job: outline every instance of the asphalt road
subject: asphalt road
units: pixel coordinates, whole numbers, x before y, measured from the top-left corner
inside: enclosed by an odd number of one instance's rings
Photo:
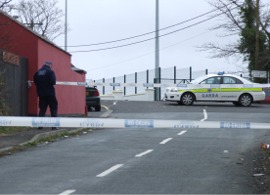
[[[35,148],[0,159],[0,194],[7,194],[146,194],[193,194],[197,193],[204,194],[249,194],[257,192],[257,184],[253,175],[255,173],[254,164],[257,160],[260,144],[269,139],[270,130],[244,129],[97,129],[86,135],[66,139],[49,144],[43,144]],[[160,119],[199,120],[219,121],[224,120],[228,121],[269,122],[270,105],[255,104],[248,108],[236,107],[229,103],[209,104],[196,103],[192,106],[180,106],[176,104],[165,102],[123,102],[103,101],[102,112],[89,112],[89,117],[106,117],[110,113],[109,118],[151,119]]]

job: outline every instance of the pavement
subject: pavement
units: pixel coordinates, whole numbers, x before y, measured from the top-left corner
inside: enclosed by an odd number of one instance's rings
[[[49,128],[44,128],[41,130],[37,128],[30,128],[26,131],[18,132],[10,134],[0,135],[0,155],[9,154],[17,149],[23,149],[24,146],[33,143],[35,143],[47,137],[66,132],[69,133],[75,133],[79,132],[83,130],[82,128],[61,128],[57,130],[52,130],[52,129],[48,127]]]
[[[32,143],[35,143],[47,137],[50,137],[54,135],[67,132],[68,133],[78,133],[86,131],[84,130],[86,129],[78,128],[61,128],[58,130],[53,130],[49,127],[46,127],[42,129],[40,129],[33,127],[29,127],[29,129],[25,131],[13,133],[13,134],[0,135],[0,157],[4,155],[14,153],[15,151],[19,151],[23,149],[24,149],[24,147]],[[102,108],[100,112],[96,112],[93,110],[88,111],[87,117],[94,118],[105,118],[109,117],[112,112],[113,111],[108,108],[113,102],[111,101],[103,101]]]
[[[43,129],[39,129],[34,127],[29,127],[29,129],[25,131],[13,133],[13,134],[0,135],[0,157],[4,155],[10,154],[24,149],[27,145],[38,142],[42,139],[53,136],[54,135],[63,133],[67,132],[68,133],[75,133],[75,134],[86,131],[85,129],[79,128],[61,128],[58,130],[53,130],[49,127],[44,127]],[[108,108],[113,102],[111,101],[103,101],[102,108],[100,112],[96,112],[93,110],[88,111],[87,117],[94,118],[105,118],[109,117],[112,112],[113,111]],[[91,130],[90,128],[88,131]]]

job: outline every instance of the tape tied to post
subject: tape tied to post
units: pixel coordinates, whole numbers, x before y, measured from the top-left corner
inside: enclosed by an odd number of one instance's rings
[[[83,86],[87,87],[96,86],[101,86],[106,87],[104,86],[111,87],[145,87],[150,88],[148,87],[163,88],[169,87],[186,88],[192,88],[190,89],[197,88],[204,88],[200,85],[205,85],[204,87],[209,88],[213,88],[222,87],[219,85],[210,85],[210,87],[206,84],[195,85],[190,83],[191,84],[178,84],[158,83],[123,83],[115,82],[111,83],[107,82],[79,82],[61,81],[57,81],[56,84],[57,85],[77,86]],[[270,88],[270,84],[239,84],[238,87],[247,88]],[[33,82],[33,81],[28,80],[27,83],[28,83],[28,87],[31,87]],[[230,86],[228,85],[228,87],[232,87]]]

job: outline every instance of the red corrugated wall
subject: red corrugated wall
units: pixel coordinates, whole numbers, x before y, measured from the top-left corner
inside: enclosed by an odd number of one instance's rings
[[[71,55],[59,48],[54,46],[53,44],[42,39],[38,36],[19,24],[8,17],[0,13],[0,23],[8,25],[0,27],[0,34],[5,32],[9,37],[8,43],[0,42],[0,48],[21,56],[28,58],[28,80],[33,80],[33,76],[36,71],[43,65],[45,61],[51,61],[53,64],[53,69],[56,73],[57,81],[85,82],[85,74],[81,74],[72,70],[71,67]],[[55,87],[59,105],[58,111],[59,115],[83,115],[85,112],[85,87],[81,86],[67,86],[59,85]],[[28,115],[37,115],[38,111],[38,100],[35,87],[34,85],[29,88],[28,99]],[[47,113],[48,115],[50,113],[48,108]]]
[[[81,74],[72,70],[71,67],[71,56],[64,52],[52,46],[41,40],[38,40],[38,60],[37,64],[39,69],[43,65],[45,61],[52,61],[53,65],[52,69],[54,70],[56,75],[57,81],[80,82],[85,82],[85,74]],[[85,110],[85,86],[72,86],[56,85],[56,92],[58,100],[59,106],[59,114],[65,115],[74,114],[84,114]]]

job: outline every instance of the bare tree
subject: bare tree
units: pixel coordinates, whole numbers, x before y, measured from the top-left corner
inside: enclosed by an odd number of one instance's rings
[[[10,3],[13,1],[11,0],[0,0],[0,10],[3,10],[7,12],[11,10],[11,6],[12,7]]]
[[[252,70],[255,66],[254,67],[255,49],[255,43],[256,27],[257,23],[259,27],[257,32],[259,36],[260,45],[259,56],[259,69],[265,69],[265,66],[269,63],[270,49],[270,12],[269,5],[260,5],[260,7],[256,7],[256,3],[260,0],[213,0],[210,4],[216,8],[217,12],[222,13],[224,17],[221,19],[221,23],[214,27],[210,30],[222,30],[223,33],[221,37],[235,36],[239,38],[238,40],[231,43],[225,45],[221,45],[216,43],[207,43],[200,47],[203,50],[212,51],[212,58],[226,58],[239,55],[244,56],[244,60],[249,62],[249,70]],[[259,15],[255,15],[257,14],[257,8],[259,11]],[[256,23],[256,19],[258,22]]]
[[[19,17],[18,20],[29,27],[30,28],[34,31],[38,33],[42,36],[52,41],[53,40],[57,37],[62,34],[64,34],[64,24],[61,20],[61,19],[64,15],[63,11],[57,7],[58,0],[21,0],[14,8],[17,13]]]
[[[238,2],[240,1],[228,0],[216,0],[213,2],[209,2],[217,11],[223,14],[221,18],[220,19],[222,22],[215,26],[210,29],[211,30],[222,30],[223,34],[219,35],[221,38],[232,36],[239,35],[242,29],[244,28],[241,20],[241,16],[239,14],[239,9],[241,9],[241,5]],[[221,45],[217,43],[207,43],[202,46],[201,47],[202,50],[209,50],[212,52],[212,56],[213,58],[217,58],[230,57],[235,55],[240,54],[237,43],[229,43],[226,45]]]

